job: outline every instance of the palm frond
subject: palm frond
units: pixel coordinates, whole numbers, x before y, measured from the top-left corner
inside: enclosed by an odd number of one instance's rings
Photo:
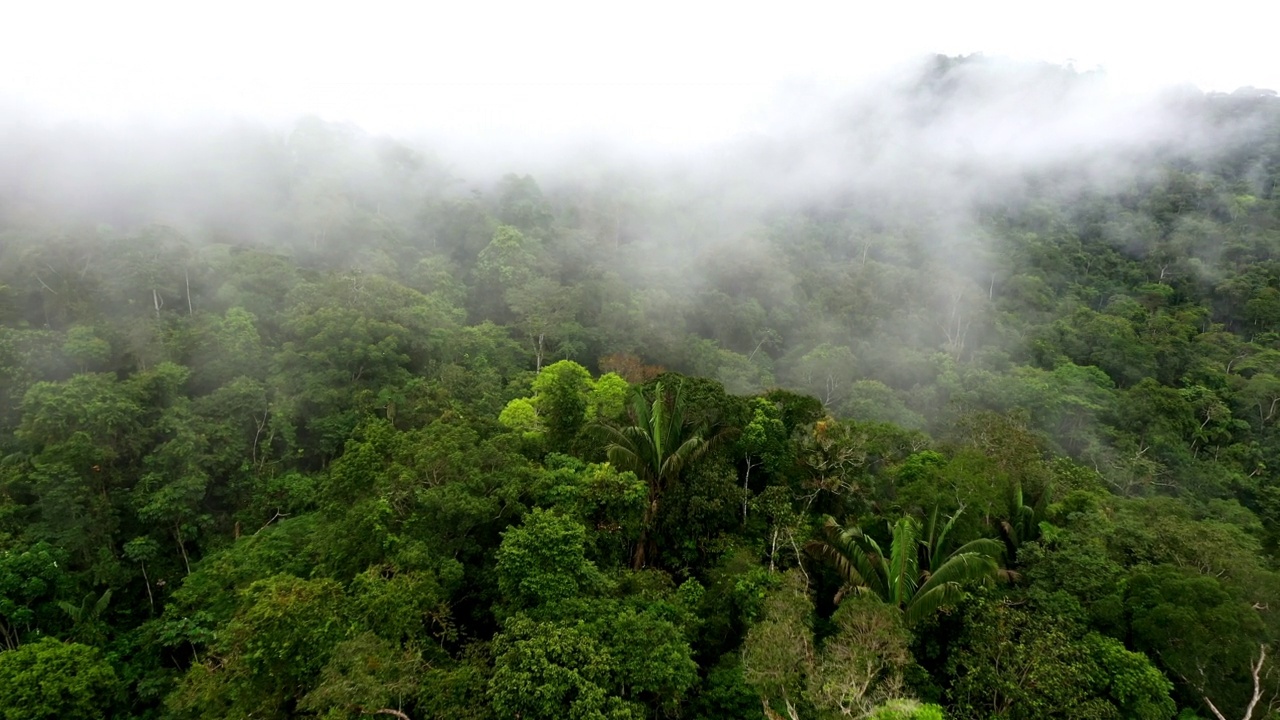
[[[918,594],[924,594],[936,588],[950,583],[963,584],[988,582],[998,573],[999,565],[995,558],[981,553],[955,553],[918,589]]]
[[[626,446],[619,444],[614,444],[606,447],[606,456],[611,464],[621,471],[626,471],[630,470],[640,475],[643,471],[643,463],[637,453],[632,449]]]
[[[592,426],[593,432],[596,438],[607,448],[616,445],[630,447],[634,447],[633,437],[626,431],[630,428],[622,428],[603,423],[599,423]]]
[[[99,617],[104,612],[110,601],[112,596],[112,589],[108,587],[94,605],[93,613],[94,617]]]
[[[1037,528],[1037,511],[1032,507],[1023,505],[1019,507],[1016,520],[1017,538],[1019,543],[1036,538]]]
[[[865,576],[859,571],[855,556],[843,553],[837,548],[829,543],[816,540],[806,544],[806,549],[814,556],[830,563],[845,582],[845,588],[853,589],[868,586]],[[842,589],[840,595],[845,594],[846,590]]]
[[[952,555],[957,555],[971,553],[975,553],[989,556],[994,560],[999,561],[1003,555],[1005,550],[1003,543],[994,539],[988,538],[980,538],[969,542],[956,549]]]
[[[816,557],[830,562],[847,585],[853,588],[863,588],[888,602],[889,595],[883,572],[883,564],[879,550],[873,539],[867,537],[856,527],[845,529],[829,517],[821,530],[823,538],[806,543],[806,549]]]
[[[77,623],[82,619],[83,615],[82,608],[68,601],[63,600],[56,603],[59,608],[72,620]]]
[[[931,547],[929,569],[932,574],[949,555],[946,545],[949,537],[958,519],[965,509],[962,505],[946,522]]]
[[[929,516],[925,529],[923,540],[924,543],[929,546],[936,544],[938,527],[937,529],[938,506],[935,505]]]
[[[654,458],[662,458],[665,454],[667,438],[672,435],[672,429],[667,424],[669,418],[665,412],[664,393],[660,382],[656,387],[655,398],[652,402],[651,409],[648,414],[647,423],[649,434],[649,438],[653,448]]]
[[[868,572],[873,576],[874,581],[869,587],[881,598],[888,602],[890,597],[889,586],[889,561],[888,556],[874,539],[858,530],[857,535],[854,539],[866,558]]]
[[[1010,497],[1009,499],[1011,514],[1016,516],[1019,512],[1019,509],[1025,507],[1024,500],[1024,494],[1021,482],[1013,481],[1010,486]]]
[[[695,461],[705,452],[706,444],[701,435],[696,434],[688,438],[677,448],[663,459],[659,474],[661,478],[670,479],[679,475],[685,466]]]
[[[911,602],[904,609],[904,619],[907,625],[913,625],[920,620],[935,613],[942,607],[958,603],[964,597],[964,591],[960,583],[948,582],[932,586],[928,583],[913,597]]]
[[[855,596],[860,597],[870,595],[875,595],[874,591],[864,585],[856,585],[844,584],[837,592],[833,598],[833,603],[838,606],[846,596]],[[876,596],[879,600],[883,601],[883,598]]]
[[[917,580],[919,575],[918,552],[920,545],[920,526],[913,517],[903,517],[895,525],[893,529],[888,571],[889,598],[892,603],[900,606],[904,604],[915,594]]]

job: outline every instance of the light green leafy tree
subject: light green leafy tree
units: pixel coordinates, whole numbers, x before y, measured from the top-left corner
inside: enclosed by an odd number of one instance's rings
[[[509,621],[494,642],[495,665],[488,693],[496,717],[524,720],[559,720],[565,717],[586,720],[638,720],[646,715],[642,709],[610,692],[613,679],[621,670],[620,662],[587,629],[568,624],[554,624],[535,621],[523,616],[518,616]]]
[[[944,715],[942,707],[934,704],[922,703],[912,700],[903,700],[899,699],[888,702],[876,708],[867,716],[868,720],[944,720]]]
[[[534,394],[533,402],[538,412],[539,417],[547,429],[548,440],[553,448],[566,449],[586,423],[589,398],[593,383],[590,373],[578,363],[566,359],[544,367],[532,383]]]
[[[494,668],[488,691],[494,713],[500,718],[646,718],[655,708],[665,713],[674,712],[697,679],[697,667],[683,629],[670,619],[672,607],[661,601],[645,607],[634,603],[603,599],[574,599],[509,618],[493,644]]]
[[[497,553],[497,569],[499,586],[507,600],[516,608],[527,608],[568,599],[599,588],[604,581],[595,565],[585,558],[586,529],[575,520],[535,508],[524,520],[521,526],[507,530]]]
[[[66,643],[50,638],[0,653],[0,717],[4,720],[91,720],[110,716],[113,706],[122,698],[124,685],[108,660],[95,648],[75,643]]]
[[[627,398],[631,390],[631,385],[622,376],[615,372],[608,372],[596,379],[591,388],[588,399],[588,416],[592,418],[611,419],[621,414],[625,408]]]
[[[750,421],[743,427],[739,436],[739,443],[746,466],[743,485],[743,523],[747,520],[751,473],[754,468],[760,467],[768,474],[775,475],[783,470],[789,455],[789,446],[786,428],[782,421],[779,407],[765,398],[757,398],[752,401]]]

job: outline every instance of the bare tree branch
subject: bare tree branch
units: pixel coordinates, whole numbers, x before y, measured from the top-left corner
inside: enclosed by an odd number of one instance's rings
[[[1260,674],[1266,659],[1267,647],[1263,643],[1260,647],[1260,654],[1256,662],[1252,668],[1253,694],[1250,702],[1247,707],[1243,720],[1251,720],[1252,715],[1262,695],[1262,690]]]

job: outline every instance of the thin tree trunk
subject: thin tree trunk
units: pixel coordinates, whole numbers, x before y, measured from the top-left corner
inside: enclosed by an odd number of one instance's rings
[[[190,576],[190,567],[188,554],[185,547],[179,527],[175,524],[175,537],[183,559],[186,570],[186,574]]]
[[[186,286],[186,295],[188,303],[189,315],[193,315],[193,308],[190,289],[189,278],[189,270],[184,267],[184,278]]]
[[[251,451],[251,458],[254,465],[258,467],[257,449],[260,436],[268,418],[268,412],[264,412],[264,416],[261,421],[257,421],[256,414],[254,417],[256,424],[256,429]]]
[[[643,569],[646,563],[646,549],[649,537],[649,531],[647,527],[643,527],[633,556],[633,570],[638,570]]]
[[[154,615],[154,599],[150,582],[145,567],[145,560],[141,564],[141,570],[144,577],[144,582],[146,585],[149,601],[151,608],[151,614]]]
[[[2,622],[0,622],[0,638],[3,642],[3,650],[14,650],[19,647],[18,636],[18,631],[16,627],[11,630]]]
[[[641,533],[633,559],[633,569],[639,570],[644,568],[648,560],[650,540],[650,532],[652,524],[656,517],[658,506],[658,499],[656,495],[651,500],[645,512]]]
[[[795,540],[794,534],[788,529],[788,537],[795,553],[797,562],[797,566],[805,579],[805,585],[806,589],[810,587],[811,581],[809,576],[804,566],[804,558]]]

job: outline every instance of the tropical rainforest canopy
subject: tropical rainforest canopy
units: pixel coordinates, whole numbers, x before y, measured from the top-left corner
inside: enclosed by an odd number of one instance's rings
[[[464,178],[447,154],[310,118],[284,130],[245,123],[196,132],[14,124],[0,148],[0,718],[329,718],[550,719],[1097,718],[1280,718],[1280,100],[1271,92],[1174,92],[1142,107],[1096,96],[1093,77],[1056,67],[940,57],[918,73],[837,104],[788,133],[745,138],[694,158],[671,162],[586,153],[533,174]]]

